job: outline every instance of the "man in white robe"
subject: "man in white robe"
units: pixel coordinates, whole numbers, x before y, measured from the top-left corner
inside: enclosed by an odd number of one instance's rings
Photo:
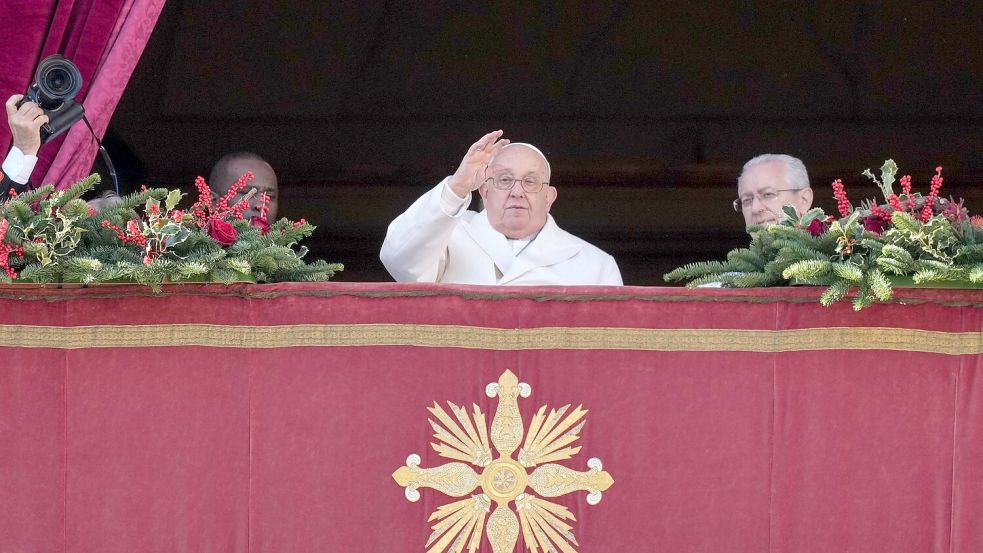
[[[550,183],[550,166],[544,155],[531,144],[510,144],[500,130],[485,135],[470,147],[456,172],[425,194],[390,224],[379,256],[396,281],[502,285],[622,285],[622,279],[616,263],[610,255],[559,228],[548,212],[558,193]],[[467,210],[473,189],[478,191],[486,208],[479,213]]]

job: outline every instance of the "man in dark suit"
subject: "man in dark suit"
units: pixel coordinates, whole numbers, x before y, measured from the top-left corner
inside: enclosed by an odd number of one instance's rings
[[[19,193],[29,188],[29,180],[38,159],[37,154],[41,145],[40,130],[41,126],[48,122],[48,117],[38,105],[32,102],[24,102],[19,108],[17,104],[23,97],[20,93],[10,97],[6,102],[7,120],[13,139],[13,144],[3,163],[0,181],[0,199],[5,199],[11,190]]]

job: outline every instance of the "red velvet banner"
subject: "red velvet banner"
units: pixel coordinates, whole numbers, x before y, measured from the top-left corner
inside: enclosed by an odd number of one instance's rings
[[[453,462],[435,453],[429,406],[479,406],[489,427],[503,398],[486,396],[486,388],[509,368],[532,392],[516,399],[525,432],[540,406],[588,409],[573,457],[555,463],[582,472],[597,457],[615,482],[593,506],[582,490],[547,499],[569,509],[576,551],[983,552],[983,425],[983,293],[968,291],[900,291],[895,302],[855,313],[847,305],[819,308],[816,289],[700,290],[645,288],[499,288],[340,283],[224,286],[168,286],[162,295],[130,286],[75,289],[0,287],[0,551],[390,551],[423,552],[435,521],[427,520],[439,507],[483,492],[481,487],[458,498],[421,486],[419,502],[409,502],[392,475],[415,452],[426,469]],[[522,531],[515,551],[527,550]],[[483,536],[478,551],[493,551]]]

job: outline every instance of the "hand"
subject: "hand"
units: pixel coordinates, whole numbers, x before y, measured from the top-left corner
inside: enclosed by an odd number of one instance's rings
[[[17,94],[10,97],[6,103],[7,118],[13,139],[13,145],[19,148],[24,154],[36,156],[41,144],[40,127],[50,121],[48,117],[38,105],[32,102],[24,102],[18,109],[17,104],[24,96]]]
[[[502,149],[511,142],[507,139],[500,139],[504,131],[498,130],[486,134],[471,146],[462,161],[459,167],[449,182],[451,189],[460,197],[466,197],[480,186],[483,177],[488,164]]]

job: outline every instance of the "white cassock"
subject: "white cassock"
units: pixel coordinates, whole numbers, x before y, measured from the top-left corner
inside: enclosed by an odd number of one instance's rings
[[[531,241],[511,241],[491,226],[485,211],[478,213],[465,209],[470,200],[456,197],[445,180],[421,197],[390,224],[379,257],[396,281],[496,285],[622,285],[622,278],[613,257],[585,241],[559,228],[549,214],[543,228]]]

